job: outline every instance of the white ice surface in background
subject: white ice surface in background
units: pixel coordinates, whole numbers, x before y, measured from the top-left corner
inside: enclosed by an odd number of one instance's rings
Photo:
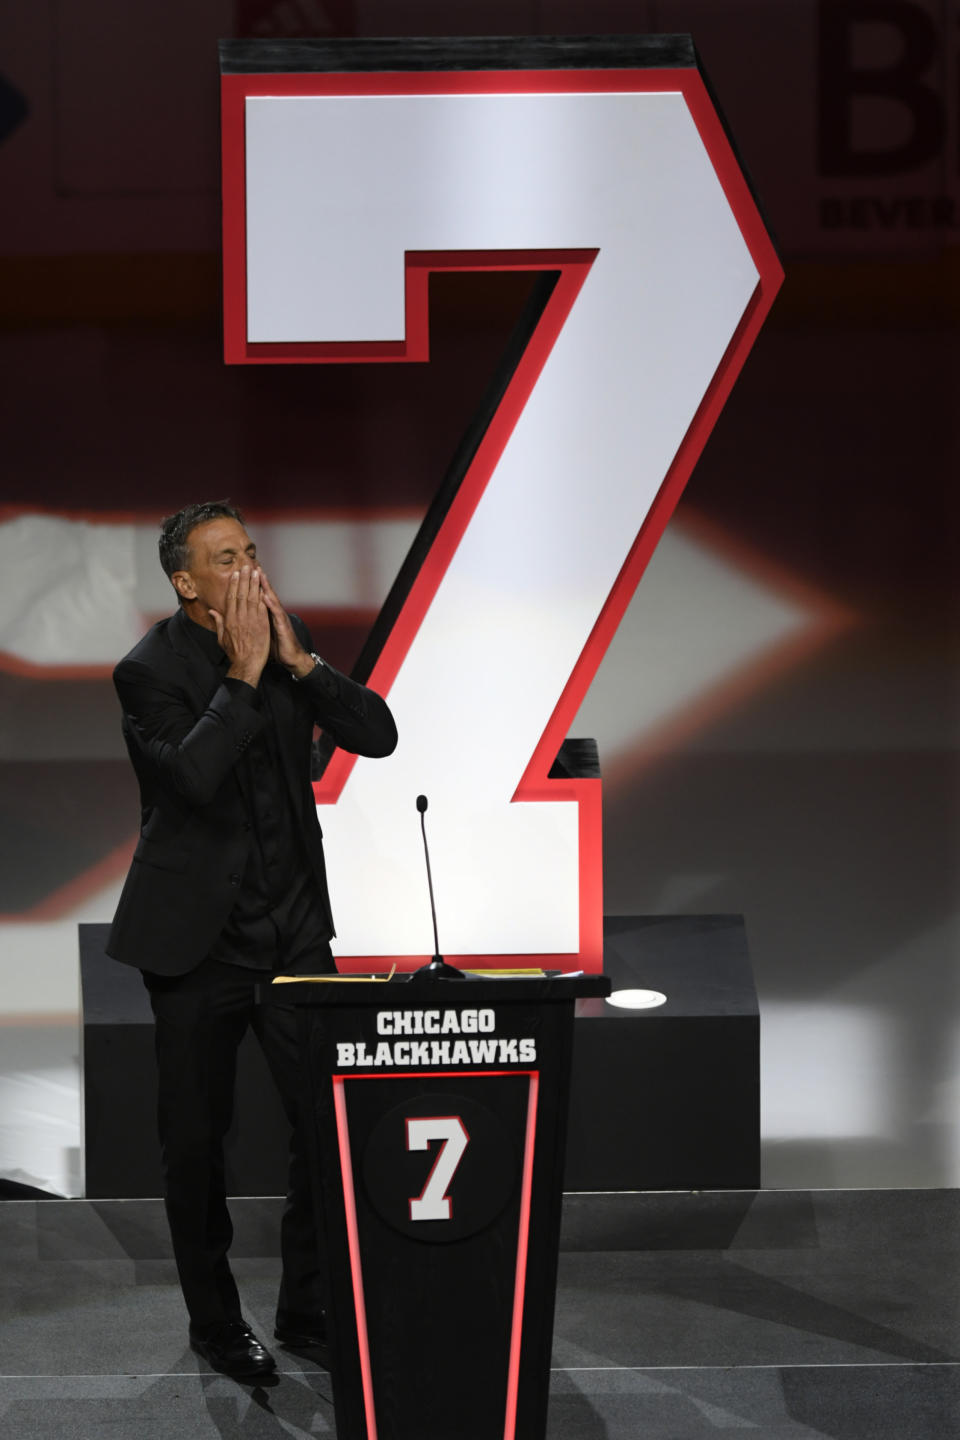
[[[78,924],[111,919],[122,886],[118,881],[90,896],[67,916],[46,923],[6,923],[0,930],[3,948],[0,963],[0,1176],[69,1197],[83,1194],[82,1158]]]

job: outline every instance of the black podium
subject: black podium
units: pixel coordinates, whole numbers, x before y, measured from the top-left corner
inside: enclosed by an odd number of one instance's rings
[[[311,1097],[314,1194],[329,1267],[328,1312],[337,1432],[341,1440],[532,1440],[545,1435],[575,999],[610,993],[604,976],[449,980],[403,977],[386,982],[297,983],[294,992],[303,1017],[305,1082]]]

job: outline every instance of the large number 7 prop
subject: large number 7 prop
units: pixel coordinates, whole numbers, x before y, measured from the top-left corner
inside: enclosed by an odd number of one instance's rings
[[[452,502],[406,574],[393,619],[366,680],[389,699],[402,738],[393,758],[375,763],[337,752],[317,786],[343,970],[420,963],[431,937],[414,797],[429,795],[432,855],[444,952],[453,960],[602,968],[600,780],[549,774],[578,707],[782,280],[782,271],[686,39],[498,42],[321,42],[284,46],[231,41],[223,46],[225,346],[229,363],[428,360],[428,275],[437,270],[537,269],[558,277]]]

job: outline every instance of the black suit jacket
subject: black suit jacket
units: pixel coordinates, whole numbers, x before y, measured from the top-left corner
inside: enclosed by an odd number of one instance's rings
[[[123,732],[141,791],[141,833],[109,936],[106,952],[119,961],[164,975],[184,974],[201,962],[222,930],[236,899],[252,841],[237,763],[266,722],[263,712],[232,692],[190,635],[192,622],[181,611],[155,625],[113,671],[123,713]],[[311,747],[315,722],[350,752],[376,757],[390,754],[396,745],[396,728],[383,698],[324,664],[298,683],[281,666],[268,661],[259,684],[271,712],[293,815],[329,910],[322,843],[311,783]],[[305,649],[312,649],[307,627],[295,615],[290,618]]]

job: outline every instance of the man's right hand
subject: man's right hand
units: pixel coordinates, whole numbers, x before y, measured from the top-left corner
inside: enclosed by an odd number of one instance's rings
[[[261,587],[259,569],[245,566],[231,576],[223,614],[211,608],[209,612],[215,624],[219,643],[230,661],[228,676],[242,680],[256,688],[269,655],[271,640],[270,616]]]

